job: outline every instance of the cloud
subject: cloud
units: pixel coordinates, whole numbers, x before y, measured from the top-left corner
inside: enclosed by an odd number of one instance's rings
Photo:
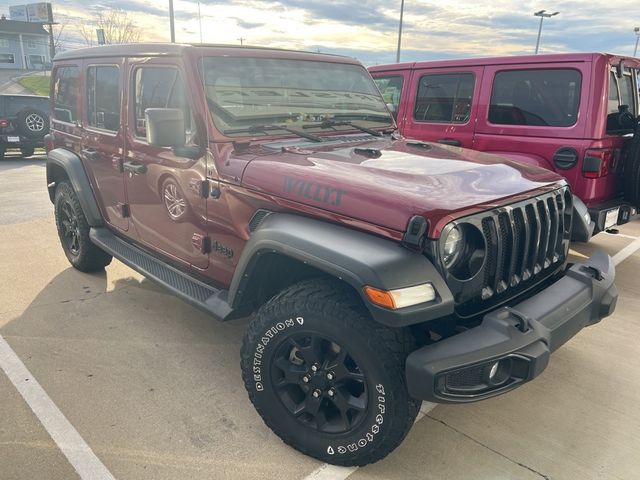
[[[616,0],[614,8],[603,0],[554,0],[551,5],[534,0],[488,0],[481,3],[476,0],[413,0],[405,2],[402,60],[412,60],[499,55],[531,54],[535,46],[539,22],[532,12],[547,7],[561,12],[558,16],[544,20],[541,46],[542,52],[599,51],[627,54],[632,53],[635,40],[632,29],[640,23],[640,2],[636,0]],[[247,44],[339,53],[355,57],[368,64],[395,61],[400,2],[341,0],[204,0],[200,2],[203,41],[213,43],[238,43],[240,37],[245,37]],[[81,0],[58,0],[55,5],[56,11],[74,18],[74,26],[80,23],[90,24],[92,12],[97,8],[118,8],[131,12],[136,23],[143,31],[144,39],[151,41],[169,41],[167,0],[100,0],[88,5]],[[184,42],[200,41],[197,0],[174,0],[177,40]]]

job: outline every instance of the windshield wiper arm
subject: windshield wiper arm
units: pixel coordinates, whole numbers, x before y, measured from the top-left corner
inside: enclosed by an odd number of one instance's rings
[[[312,134],[296,129],[284,126],[272,125],[253,125],[248,127],[232,129],[227,129],[222,132],[223,134],[250,133],[256,133],[260,132],[267,133],[271,131],[278,130],[286,131],[315,142],[323,142],[322,138]]]
[[[337,121],[328,119],[321,122],[320,123],[304,125],[302,128],[331,128],[337,126],[350,126],[361,131],[369,134],[375,136],[380,137],[384,135],[381,132],[371,129],[350,121]]]

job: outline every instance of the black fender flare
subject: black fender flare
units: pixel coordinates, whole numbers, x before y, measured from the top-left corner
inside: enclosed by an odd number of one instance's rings
[[[74,189],[76,193],[88,223],[92,227],[98,227],[103,226],[103,220],[86,172],[78,155],[68,150],[59,148],[51,150],[47,154],[46,167],[48,191],[50,199],[53,204],[55,197],[55,188],[56,184],[59,180],[59,172],[62,170]]]
[[[252,274],[261,255],[268,253],[278,253],[292,258],[346,282],[358,293],[374,319],[382,324],[397,327],[429,321],[453,313],[454,306],[453,297],[442,277],[431,262],[423,255],[403,247],[397,242],[335,224],[293,214],[274,213],[265,217],[248,241],[241,255],[229,290],[228,301],[233,308],[241,307],[248,300],[242,297],[252,279]],[[427,283],[434,285],[438,297],[433,301],[396,310],[390,310],[371,303],[362,290],[366,285],[385,290],[392,290]]]

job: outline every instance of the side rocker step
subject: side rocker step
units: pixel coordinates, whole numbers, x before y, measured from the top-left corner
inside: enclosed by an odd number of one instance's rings
[[[157,282],[185,301],[208,312],[224,320],[231,316],[233,312],[227,300],[228,291],[214,288],[173,267],[168,265],[137,247],[123,240],[105,228],[90,228],[90,238],[92,242],[125,264],[147,277]]]

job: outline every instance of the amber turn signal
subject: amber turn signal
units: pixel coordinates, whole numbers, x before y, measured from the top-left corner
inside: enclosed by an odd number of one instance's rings
[[[370,301],[375,304],[392,310],[415,305],[431,301],[436,298],[435,289],[431,283],[428,283],[389,291],[379,289],[369,286],[364,287],[365,294]]]

